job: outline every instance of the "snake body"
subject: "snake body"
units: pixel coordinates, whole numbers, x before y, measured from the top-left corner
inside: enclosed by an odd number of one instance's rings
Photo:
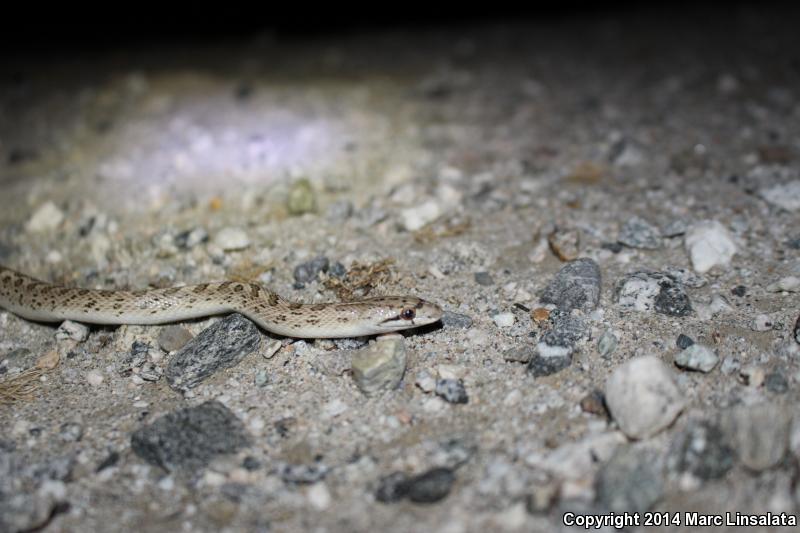
[[[242,313],[267,331],[280,335],[302,338],[334,338],[372,335],[416,327],[436,322],[441,318],[442,310],[434,304],[413,296],[395,296],[371,298],[354,302],[310,304],[290,302],[257,283],[227,281],[160,289],[134,290],[102,290],[66,287],[47,283],[0,265],[0,306],[26,319],[47,322],[67,320],[97,324],[161,324],[232,312]]]

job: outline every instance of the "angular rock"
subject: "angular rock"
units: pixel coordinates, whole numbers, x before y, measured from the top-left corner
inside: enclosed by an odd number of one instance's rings
[[[733,256],[738,250],[732,234],[719,221],[707,220],[698,223],[689,228],[685,236],[685,245],[690,257],[694,270],[699,273],[705,273],[715,266],[727,268]]]
[[[662,245],[661,235],[658,229],[645,220],[637,216],[634,216],[626,221],[621,229],[617,241],[628,247],[644,249],[659,249]]]
[[[606,404],[613,418],[628,437],[635,439],[641,439],[651,437],[670,425],[685,407],[686,403],[685,397],[675,383],[669,369],[656,356],[641,356],[632,359],[615,369],[607,381],[605,388]]]
[[[769,188],[763,189],[759,192],[760,196],[770,203],[787,211],[796,211],[800,210],[800,180],[795,180],[784,184],[777,185]]]
[[[412,478],[407,481],[407,495],[410,501],[417,503],[435,503],[445,498],[450,492],[456,478],[452,469],[443,467],[439,467],[430,470],[417,476]]]
[[[638,450],[631,446],[625,446],[618,449],[607,463],[603,466],[598,474],[595,485],[598,502],[604,510],[610,510],[616,512],[644,512],[651,508],[661,497],[664,491],[664,485],[661,469],[661,465],[657,455],[652,450]]]
[[[701,480],[717,479],[725,475],[732,467],[735,461],[735,454],[734,450],[718,425],[705,421],[690,423],[674,440],[671,446],[667,461],[668,468],[677,473],[688,473]]]
[[[467,315],[445,311],[441,318],[441,322],[445,328],[460,329],[468,329],[472,326],[473,320]]]
[[[450,403],[464,404],[468,403],[469,398],[462,380],[458,379],[441,379],[436,382],[435,393]]]
[[[559,310],[568,312],[574,309],[580,309],[585,312],[589,312],[595,309],[599,303],[601,288],[601,274],[599,266],[594,260],[587,258],[580,258],[569,263],[559,270],[545,288],[540,295],[541,302],[555,305]]]
[[[741,462],[748,468],[755,471],[762,471],[775,466],[784,458],[788,449],[791,426],[791,412],[785,405],[774,403],[762,403],[750,406],[740,405],[733,408],[724,413],[721,420],[721,426],[726,436],[733,445]]]
[[[68,320],[61,323],[61,324],[56,332],[56,339],[61,340],[74,340],[78,342],[83,342],[89,337],[89,328],[82,324]]]
[[[793,276],[787,276],[767,286],[766,289],[769,292],[800,292],[800,278]]]
[[[256,351],[259,347],[261,336],[257,327],[242,315],[234,313],[205,329],[174,354],[167,367],[165,375],[170,385],[174,390],[185,391],[195,387],[218,370],[234,366],[249,354]]]
[[[601,336],[598,341],[597,348],[599,354],[605,358],[609,357],[615,350],[618,344],[618,340],[611,329],[607,329]]]
[[[328,258],[324,256],[319,256],[311,260],[296,266],[294,270],[294,278],[297,283],[305,284],[317,279],[318,275],[322,272],[327,272],[329,268],[330,262]]]
[[[676,339],[676,343],[677,347],[683,350],[693,345],[695,341],[690,337],[686,335],[681,333]]]
[[[147,462],[171,472],[178,471],[196,475],[216,457],[223,454],[233,454],[250,443],[243,424],[229,409],[219,402],[212,400],[197,406],[177,410],[162,416],[149,425],[141,428],[134,432],[131,437],[131,447],[136,454]]]
[[[556,310],[549,314],[551,326],[544,334],[536,346],[536,353],[530,361],[528,369],[535,377],[546,376],[561,371],[572,363],[572,354],[578,341],[586,335],[587,326],[583,319],[568,312]]]
[[[705,346],[698,344],[693,344],[676,354],[674,359],[675,363],[678,367],[708,373],[715,367],[719,359],[715,352],[711,349]]]
[[[617,284],[614,298],[623,310],[646,311],[654,311],[671,316],[686,316],[692,312],[691,302],[682,284],[670,275],[658,272],[639,271],[628,275]]]
[[[396,388],[402,379],[406,369],[407,359],[403,337],[399,335],[381,336],[377,341],[355,352],[351,360],[352,376],[357,386],[366,396],[372,396]]]

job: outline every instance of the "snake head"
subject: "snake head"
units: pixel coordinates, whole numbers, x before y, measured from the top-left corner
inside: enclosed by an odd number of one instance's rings
[[[440,321],[442,314],[441,308],[435,304],[416,297],[399,296],[373,298],[368,300],[374,310],[374,315],[372,319],[376,333],[380,333],[417,327]]]

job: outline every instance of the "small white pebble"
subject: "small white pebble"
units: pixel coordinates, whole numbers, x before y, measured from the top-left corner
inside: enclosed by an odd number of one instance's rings
[[[242,228],[229,227],[221,230],[214,236],[214,244],[215,244],[224,251],[233,251],[245,249],[250,246],[251,242],[246,232]]]
[[[337,398],[327,403],[323,408],[323,413],[326,418],[333,418],[342,414],[348,410],[348,405],[340,399]]]
[[[503,400],[503,404],[510,407],[518,404],[522,397],[522,392],[518,389],[514,389],[508,393]]]
[[[417,374],[415,381],[415,384],[423,391],[427,393],[434,392],[436,384],[436,380],[431,376],[429,372],[425,370],[420,370]]]
[[[99,372],[94,370],[88,372],[86,376],[87,382],[92,386],[98,386],[103,383],[104,379],[103,375]]]
[[[319,482],[314,484],[308,489],[307,496],[309,502],[311,506],[318,510],[325,510],[330,506],[332,498],[328,489],[324,482]]]
[[[761,332],[768,331],[772,329],[773,325],[772,321],[770,317],[764,314],[758,314],[753,320],[751,324],[751,328],[755,331]]]
[[[509,327],[513,325],[515,321],[515,317],[513,313],[508,312],[504,313],[500,313],[492,317],[493,320],[498,327]]]
[[[138,408],[147,408],[149,404],[146,400],[140,400],[133,403],[133,407]]]
[[[271,359],[281,348],[282,344],[280,340],[275,340],[268,344],[265,349],[263,356],[266,359]]]
[[[800,291],[800,278],[793,276],[787,276],[767,286],[766,289],[769,292],[796,292]]]
[[[401,212],[401,224],[403,228],[408,231],[416,231],[438,218],[441,214],[441,209],[437,202],[430,200],[418,206],[406,209]]]
[[[85,341],[89,335],[89,328],[82,324],[68,320],[66,320],[61,324],[56,332],[56,340],[74,340],[80,342]]]
[[[36,210],[27,223],[26,227],[29,232],[43,232],[53,230],[59,226],[64,219],[64,214],[52,201],[48,201]]]

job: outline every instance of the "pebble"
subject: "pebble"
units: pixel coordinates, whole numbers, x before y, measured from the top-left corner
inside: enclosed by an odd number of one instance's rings
[[[789,388],[789,382],[783,373],[777,370],[766,375],[764,382],[766,389],[775,394],[785,394]]]
[[[756,388],[761,386],[766,378],[766,374],[763,368],[755,365],[747,365],[749,366],[742,367],[739,372],[739,380],[744,384],[751,387]]]
[[[727,268],[737,249],[733,236],[726,227],[717,221],[709,220],[697,223],[688,229],[685,236],[685,245],[690,257],[694,270],[699,273],[704,273],[716,266]]]
[[[674,421],[686,405],[685,396],[675,383],[671,372],[661,360],[654,356],[640,356],[629,360],[615,369],[605,384],[605,391],[606,404],[613,418],[628,437],[635,439],[648,438],[660,432]]]
[[[731,293],[735,296],[739,297],[743,297],[746,295],[747,289],[744,285],[739,285],[731,289]]]
[[[593,390],[582,398],[579,404],[582,411],[588,413],[606,417],[608,417],[609,414],[605,405],[605,399],[602,391],[598,390]]]
[[[572,361],[572,357],[569,350],[562,348],[557,351],[554,350],[546,351],[547,346],[544,345],[545,350],[540,349],[537,353],[530,361],[528,365],[528,371],[535,377],[541,377],[551,375],[557,373],[571,365]]]
[[[679,334],[676,340],[677,347],[683,350],[691,346],[695,343],[692,338],[684,334]]]
[[[367,396],[373,396],[386,391],[395,389],[399,384],[406,370],[407,358],[405,347],[404,338],[398,334],[389,336],[381,336],[376,342],[358,350],[353,355],[351,363],[353,380],[358,388]]]
[[[424,392],[428,393],[432,392],[436,389],[437,381],[427,370],[421,370],[416,374],[415,384]]]
[[[586,312],[592,311],[598,306],[601,292],[601,274],[599,266],[594,260],[587,258],[582,258],[573,261],[561,268],[550,281],[540,295],[540,302],[547,304],[552,304],[562,311],[570,311],[574,309],[580,309]]]
[[[316,280],[321,272],[327,272],[331,263],[328,258],[324,256],[319,256],[304,263],[297,265],[294,270],[294,278],[297,283],[304,284]]]
[[[332,497],[329,490],[324,482],[319,482],[310,486],[306,495],[311,506],[315,509],[321,511],[327,509],[330,505],[332,501]]]
[[[51,201],[48,201],[40,206],[33,214],[26,224],[26,229],[30,232],[34,233],[51,231],[57,228],[63,221],[65,217],[64,212]]]
[[[753,331],[762,332],[772,330],[773,324],[772,319],[767,315],[763,314],[759,314],[752,320],[751,324],[751,328]]]
[[[719,359],[713,350],[705,346],[698,344],[692,344],[675,355],[674,362],[678,367],[686,369],[699,371],[705,373],[710,372],[717,364]]]
[[[258,349],[261,338],[258,328],[250,321],[237,312],[224,318],[201,332],[176,353],[169,362],[165,374],[168,382],[173,389],[184,392],[195,387],[220,369],[232,367],[237,364],[245,357]]]
[[[796,292],[800,291],[800,278],[793,276],[787,276],[767,286],[766,289],[769,292]]]
[[[580,231],[576,228],[555,228],[548,236],[547,240],[551,250],[561,261],[571,261],[577,259],[580,254],[580,242],[581,236]]]
[[[66,422],[61,425],[59,431],[59,437],[64,442],[76,442],[81,440],[84,430],[82,425],[76,422]]]
[[[628,275],[618,283],[615,293],[615,298],[620,307],[624,310],[645,311],[653,311],[670,316],[687,316],[694,310],[682,284],[671,276],[663,273],[655,272],[640,271]]]
[[[402,472],[394,472],[381,478],[378,483],[378,486],[375,492],[375,499],[380,502],[385,503],[392,503],[397,502],[405,498],[408,493],[408,476]]]
[[[88,383],[92,386],[97,386],[101,385],[104,381],[104,377],[99,371],[91,370],[86,375],[86,379]]]
[[[73,340],[79,342],[85,341],[89,335],[89,328],[82,324],[68,320],[61,323],[61,324],[56,332],[56,340]]]
[[[559,372],[571,365],[573,351],[578,341],[586,335],[586,325],[584,320],[569,313],[556,310],[551,313],[549,319],[552,325],[544,334],[536,346],[536,352],[529,362],[528,370],[536,377],[546,376]]]
[[[702,481],[721,478],[734,466],[734,451],[719,426],[714,423],[706,421],[693,421],[675,438],[670,448],[667,460],[668,469],[678,473],[688,473]]]
[[[450,492],[455,481],[455,475],[452,469],[443,467],[438,467],[407,480],[406,485],[406,492],[409,500],[416,503],[435,503],[445,498]]]
[[[732,444],[740,461],[748,468],[755,471],[762,471],[776,466],[785,456],[788,448],[791,420],[791,412],[785,405],[774,403],[763,403],[749,406],[739,405],[723,413],[721,420],[721,427],[726,436]]]
[[[157,342],[160,348],[166,352],[172,352],[183,348],[193,337],[192,333],[184,327],[179,325],[170,325],[161,329],[158,336]]]
[[[280,350],[282,346],[282,342],[279,340],[275,340],[268,343],[263,351],[262,356],[266,359],[270,359]]]
[[[324,405],[322,411],[324,417],[329,419],[334,418],[344,413],[348,410],[348,406],[345,402],[337,398],[332,400]]]
[[[236,251],[245,249],[249,247],[251,243],[249,236],[243,229],[235,227],[227,227],[219,231],[214,237],[214,244],[224,251]]]
[[[621,229],[617,240],[622,244],[631,248],[650,249],[657,249],[662,247],[662,241],[660,231],[655,227],[645,220],[637,216],[634,216],[626,221]]]
[[[442,323],[445,328],[454,329],[469,329],[473,323],[472,319],[468,315],[456,313],[448,311],[444,311],[441,320]]]
[[[178,248],[186,250],[193,248],[200,244],[207,242],[209,238],[208,232],[202,227],[198,227],[193,229],[182,232],[178,234],[174,237],[174,243]]]
[[[503,313],[499,313],[492,316],[492,319],[498,327],[509,327],[513,325],[515,321],[515,314],[508,312]]]
[[[266,386],[269,382],[269,375],[267,371],[263,369],[257,371],[254,377],[254,384],[258,387],[262,387]]]
[[[655,452],[647,449],[637,449],[632,446],[619,447],[612,457],[600,470],[597,476],[595,487],[598,502],[603,509],[619,513],[626,512],[642,513],[651,508],[662,496],[664,492],[664,481],[662,475],[660,462]]]
[[[494,284],[494,281],[491,275],[487,272],[475,272],[474,277],[476,283],[482,286],[490,286]]]
[[[317,203],[315,193],[310,181],[304,178],[298,180],[293,183],[289,191],[287,201],[287,209],[290,215],[296,216],[308,213],[312,213],[316,211]]]
[[[597,348],[598,352],[602,357],[607,358],[614,352],[618,344],[618,340],[611,329],[606,329],[598,341]]]
[[[161,416],[152,423],[137,430],[131,435],[131,448],[140,457],[147,462],[165,469],[169,472],[180,471],[196,476],[217,456],[225,454],[233,454],[250,443],[242,422],[225,406],[216,400],[212,400],[194,407],[183,408]]]
[[[800,180],[795,180],[784,184],[778,185],[760,190],[760,196],[769,203],[787,211],[796,211],[800,210]]]
[[[462,380],[450,379],[438,379],[435,388],[435,393],[449,403],[464,404],[468,403],[469,398]]]
[[[528,363],[535,354],[535,350],[528,346],[520,346],[508,349],[503,352],[503,357],[505,361],[511,362]]]
[[[400,214],[400,224],[403,229],[407,231],[417,231],[438,218],[442,213],[442,209],[437,202],[433,200],[429,200],[417,206],[409,208],[403,209]]]

